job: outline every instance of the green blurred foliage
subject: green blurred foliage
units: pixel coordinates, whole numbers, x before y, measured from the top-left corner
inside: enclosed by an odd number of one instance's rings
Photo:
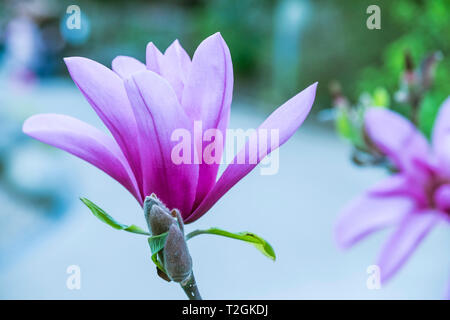
[[[337,111],[335,126],[336,124],[336,129],[340,136],[348,140],[356,147],[360,147],[364,146],[364,143],[362,135],[362,131],[360,126],[361,122],[359,121],[354,121],[350,112],[347,108],[342,108]]]
[[[420,106],[418,124],[420,129],[428,136],[430,135],[435,117],[441,104],[450,93],[450,43],[449,39],[450,31],[450,1],[446,0],[420,1],[398,0],[386,3],[383,12],[388,14],[396,29],[400,30],[402,34],[396,39],[387,45],[382,52],[383,64],[366,67],[360,74],[357,88],[358,92],[370,90],[379,86],[383,86],[393,95],[398,87],[400,78],[404,69],[404,56],[406,51],[410,53],[416,66],[420,63],[421,59],[432,52],[439,51],[443,53],[443,60],[438,63],[435,76],[434,84],[426,94]],[[403,108],[397,106],[396,110],[403,114],[408,115],[408,105]]]
[[[391,170],[392,166],[370,141],[369,137],[365,135],[363,123],[365,109],[372,107],[387,107],[409,119],[424,133],[427,138],[431,137],[435,119],[443,102],[450,94],[450,43],[449,39],[450,29],[450,1],[446,0],[423,1],[400,0],[380,3],[383,29],[385,21],[390,21],[389,27],[393,30],[389,35],[396,35],[387,42],[378,42],[383,45],[377,50],[378,57],[358,71],[353,80],[345,81],[346,75],[336,78],[342,83],[345,93],[338,92],[338,99],[334,101],[337,112],[335,123],[336,129],[339,134],[351,142],[354,147],[352,157],[353,161],[359,165],[374,165],[387,167]],[[365,42],[361,50],[361,55],[366,56],[367,47],[370,43]],[[343,105],[338,104],[343,99],[354,102]]]
[[[298,54],[298,67],[289,64],[275,65],[274,53],[277,42],[275,28],[281,19],[290,19],[275,14],[284,0],[127,0],[77,0],[77,4],[90,21],[91,33],[88,42],[77,46],[67,44],[62,55],[67,56],[75,55],[88,57],[109,65],[116,55],[131,55],[144,61],[146,44],[152,40],[162,51],[175,39],[179,39],[191,56],[197,45],[208,35],[220,31],[228,43],[232,54],[236,84],[235,96],[257,98],[274,107],[314,81],[320,81],[314,110],[331,107],[332,101],[327,89],[331,80],[339,81],[350,100],[356,101],[362,92],[374,93],[377,88],[385,88],[391,101],[398,84],[403,67],[404,50],[409,50],[416,64],[429,52],[441,50],[444,57],[437,70],[436,81],[427,98],[441,103],[450,90],[450,42],[447,37],[450,32],[450,0],[357,0],[297,0],[309,8],[302,24],[298,24],[301,45]],[[295,73],[298,79],[294,87],[282,88],[274,78],[274,69],[289,71],[293,68],[298,69]],[[381,9],[381,30],[370,30],[366,28],[367,6],[377,4]],[[53,24],[64,18],[65,8],[74,2],[70,0],[38,0],[52,4]],[[0,27],[4,27],[13,16],[9,10],[4,10],[4,3],[13,3],[21,0],[8,0],[0,3]],[[432,103],[428,102],[424,105],[421,119],[433,114]],[[422,119],[421,125],[425,131],[429,130],[429,120]],[[62,74],[67,75],[61,59],[58,71]]]

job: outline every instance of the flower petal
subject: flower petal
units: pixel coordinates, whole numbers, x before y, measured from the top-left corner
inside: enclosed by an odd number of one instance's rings
[[[191,63],[190,57],[188,55],[176,39],[167,49],[164,54],[164,62],[161,66],[160,70],[160,74],[169,82],[176,93],[179,100],[181,102],[184,86],[190,71]]]
[[[384,179],[372,187],[368,191],[367,193],[372,196],[376,196],[380,197],[387,196],[408,196],[415,199],[417,203],[424,204],[427,202],[427,196],[424,191],[424,187],[421,183],[420,184],[421,180],[417,181],[414,176],[407,175],[401,173],[397,174],[394,174]]]
[[[441,106],[433,128],[432,141],[434,151],[439,160],[439,164],[442,169],[449,173],[450,173],[450,112],[450,97],[448,97]]]
[[[399,169],[409,171],[414,170],[414,159],[426,159],[429,151],[428,143],[423,135],[416,128],[412,123],[400,115],[392,111],[381,108],[370,108],[365,115],[365,129],[369,136],[379,149],[384,153],[397,165]]]
[[[385,282],[395,274],[411,255],[423,239],[437,222],[441,221],[443,216],[440,212],[429,210],[425,211],[413,212],[404,217],[397,229],[388,240],[383,249],[377,263],[381,271],[381,281]]]
[[[153,43],[154,42],[149,42],[146,48],[146,63],[147,69],[148,69],[156,73],[160,74],[160,64],[162,63],[163,55],[159,50]]]
[[[371,233],[385,227],[396,224],[407,214],[414,210],[415,204],[413,200],[408,197],[402,196],[375,196],[368,192],[355,199],[346,206],[341,212],[335,228],[335,235],[336,241],[340,247],[347,248],[353,245]]]
[[[189,116],[193,119],[203,121],[205,129],[216,128],[221,119],[229,114],[229,108],[231,103],[233,83],[233,75],[231,58],[229,50],[220,33],[216,33],[203,41],[196,50],[193,57],[191,69],[183,95],[182,104]]]
[[[142,152],[144,179],[144,196],[154,193],[170,208],[178,208],[184,218],[189,214],[194,201],[198,175],[198,166],[194,164],[175,164],[171,157],[172,149],[178,143],[171,140],[172,133],[177,129],[184,129],[188,132],[192,131],[190,120],[180,105],[172,88],[166,80],[154,72],[147,70],[135,74],[124,82],[132,106],[135,113],[138,127],[141,134],[139,144]]]
[[[140,165],[139,149],[135,141],[139,133],[137,130],[135,118],[129,102],[127,96],[122,79],[116,73],[102,65],[92,60],[80,57],[73,57],[64,59],[72,78],[80,90],[109,130],[124,154],[136,178],[139,187],[142,194],[142,171]]]
[[[435,191],[434,196],[434,200],[436,207],[440,210],[444,212],[449,212],[450,208],[450,184],[445,184],[443,185],[442,185]],[[450,222],[450,216],[447,215],[447,217]]]
[[[229,119],[233,87],[233,72],[231,56],[228,48],[220,33],[216,33],[203,41],[195,51],[189,75],[183,91],[182,101],[182,105],[191,119],[202,121],[202,127],[203,131],[210,129],[216,129],[220,130],[225,141],[225,134]],[[196,198],[196,206],[200,203],[213,186],[216,180],[219,164],[208,164],[202,163],[200,165],[198,187]],[[217,158],[221,158],[223,150],[223,144],[221,148],[217,148]],[[206,146],[203,144],[202,154]]]
[[[40,141],[66,151],[90,163],[106,173],[123,185],[142,205],[142,199],[133,174],[122,152],[117,144],[113,139],[94,127],[77,119],[65,115],[51,114],[42,114],[33,116],[26,120],[23,126],[23,132],[28,135]]]
[[[279,134],[279,141],[272,141],[269,147],[264,150],[259,150],[256,163],[252,163],[249,152],[245,151],[249,149],[248,141],[235,158],[233,163],[229,164],[225,171],[217,182],[186,222],[192,222],[199,218],[204,214],[230,189],[239,181],[249,173],[265,156],[286,142],[295,132],[303,122],[309,113],[315,98],[317,83],[314,84],[305,89],[278,108],[262,123],[256,132],[256,136],[250,137],[249,142],[253,139],[258,139],[259,133],[263,130],[267,131],[274,130],[278,130]],[[242,153],[244,153],[245,160],[245,164],[239,164],[237,159],[242,159]]]
[[[112,70],[117,73],[120,77],[124,79],[127,78],[132,75],[132,74],[146,69],[146,67],[143,63],[136,59],[132,57],[124,56],[117,56],[112,62]]]

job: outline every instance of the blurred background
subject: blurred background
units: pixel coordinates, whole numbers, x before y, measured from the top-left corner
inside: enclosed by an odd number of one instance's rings
[[[437,109],[450,92],[450,0],[349,1],[316,0],[205,0],[125,1],[5,0],[0,3],[0,298],[54,298],[69,299],[92,298],[183,299],[183,293],[176,285],[167,283],[156,277],[145,238],[111,229],[97,221],[77,198],[86,196],[123,223],[145,225],[139,206],[120,185],[95,168],[63,152],[30,139],[21,132],[22,123],[30,115],[43,112],[68,114],[100,127],[101,123],[69,77],[62,58],[66,56],[85,56],[109,66],[115,55],[130,55],[144,61],[146,44],[152,40],[162,51],[177,38],[190,55],[205,37],[220,30],[231,51],[235,79],[231,128],[255,128],[275,108],[313,82],[320,81],[313,112],[299,131],[280,151],[280,172],[273,176],[260,176],[256,169],[235,187],[206,215],[188,229],[216,226],[233,231],[249,230],[266,238],[276,249],[278,260],[274,264],[245,243],[206,235],[193,239],[190,245],[199,286],[205,298],[222,299],[377,299],[406,298],[437,299],[442,297],[447,283],[450,264],[448,253],[450,236],[444,225],[436,229],[397,276],[380,290],[368,290],[366,268],[374,262],[386,233],[382,232],[369,238],[350,251],[340,251],[333,241],[333,227],[339,210],[348,201],[385,175],[386,171],[373,167],[361,169],[352,151],[358,144],[358,138],[349,133],[357,124],[342,116],[343,107],[379,104],[417,118],[418,127],[429,135]],[[421,92],[417,107],[405,100],[405,76],[412,70],[418,70],[431,79]],[[381,8],[381,30],[368,30],[366,7],[375,3]],[[78,264],[81,271],[81,290],[69,290],[66,285],[67,267]],[[81,29],[68,29],[66,22],[73,12],[67,10],[71,4],[81,8]]]

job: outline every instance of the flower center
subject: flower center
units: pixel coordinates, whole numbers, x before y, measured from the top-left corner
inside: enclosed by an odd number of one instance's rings
[[[446,213],[450,216],[450,179],[445,179],[436,177],[431,179],[425,187],[425,192],[427,199],[427,206],[431,208],[437,209]]]

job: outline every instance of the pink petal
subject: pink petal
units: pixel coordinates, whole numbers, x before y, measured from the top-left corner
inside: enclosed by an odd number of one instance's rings
[[[233,87],[233,71],[230,53],[228,48],[220,33],[216,33],[203,41],[196,50],[192,61],[191,70],[184,88],[182,99],[182,105],[191,119],[202,121],[203,132],[211,128],[220,130],[225,140],[225,132],[228,125]],[[198,188],[196,198],[196,205],[198,205],[210,190],[216,181],[219,164],[208,164],[202,163],[200,166]],[[223,147],[217,150],[217,157],[221,158]],[[202,155],[204,149],[207,144],[203,144]]]
[[[66,151],[90,163],[106,173],[123,185],[142,205],[142,199],[132,172],[122,152],[117,144],[113,139],[94,127],[77,119],[68,116],[55,114],[43,114],[33,116],[26,120],[23,126],[23,132],[28,135],[40,141]]]
[[[146,53],[146,65],[148,69],[156,73],[160,74],[161,70],[160,69],[160,64],[162,63],[163,55],[155,45],[151,42],[147,44]]]
[[[174,130],[182,128],[192,132],[191,122],[180,105],[172,88],[166,80],[152,71],[146,70],[135,74],[124,82],[135,113],[140,134],[138,143],[142,152],[144,179],[144,196],[154,193],[170,208],[178,208],[184,218],[190,213],[194,200],[198,176],[198,166],[193,164],[182,164],[176,165],[171,158],[172,149],[179,142],[170,140]]]
[[[435,191],[434,196],[434,200],[437,208],[440,210],[444,212],[449,212],[450,210],[450,184],[445,184],[443,185],[442,185]],[[447,215],[447,217],[450,222],[450,216]]]
[[[127,78],[132,75],[132,74],[146,69],[146,67],[143,63],[136,59],[132,57],[124,56],[117,56],[112,62],[112,70],[117,73],[120,77],[124,79]]]
[[[394,174],[382,180],[369,189],[368,193],[376,196],[403,195],[408,194],[409,189],[410,185],[410,179],[407,175],[401,174]]]
[[[122,79],[116,73],[102,65],[89,59],[78,57],[64,58],[64,60],[72,78],[83,94],[114,137],[124,154],[136,178],[139,187],[142,193],[142,171],[140,165],[139,149],[135,141],[138,134],[135,118],[129,102],[127,96]]]
[[[407,260],[428,233],[436,224],[438,222],[442,220],[442,213],[435,211],[430,210],[426,211],[420,211],[411,213],[404,217],[398,228],[388,240],[383,249],[377,263],[381,271],[381,279],[383,283],[390,279]]]
[[[439,165],[445,172],[450,173],[450,108],[450,97],[448,97],[441,106],[433,128],[432,141],[434,151],[439,160]]]
[[[421,184],[422,180],[415,180],[416,176],[407,175],[401,173],[392,175],[376,184],[376,185],[370,188],[367,192],[368,195],[381,197],[390,196],[405,196],[410,197],[415,199],[417,203],[424,204],[428,201],[427,196],[424,191],[424,186]]]
[[[393,225],[399,222],[402,218],[413,210],[415,206],[414,201],[408,197],[400,196],[380,196],[370,195],[369,191],[361,196],[355,199],[346,206],[341,212],[335,228],[335,235],[338,245],[343,248],[347,248],[353,245],[371,233],[385,227]]]
[[[176,39],[167,49],[164,54],[164,62],[161,66],[160,70],[160,74],[169,82],[176,93],[179,100],[181,102],[184,86],[186,81],[189,74],[190,69],[191,65],[191,61],[189,56],[181,46]]]
[[[401,170],[414,171],[413,159],[426,159],[429,151],[428,143],[423,135],[416,128],[412,123],[400,115],[390,110],[379,108],[370,108],[365,115],[365,129],[369,136],[379,149],[389,157],[397,166]]]
[[[181,46],[178,40],[175,40],[165,51],[164,56],[151,41],[147,46],[146,61],[148,69],[160,75],[168,81],[176,93],[179,101],[181,101],[184,86],[190,71],[191,61],[188,55]]]
[[[218,181],[189,218],[185,222],[192,222],[199,218],[204,214],[230,189],[239,181],[249,173],[265,156],[286,142],[291,137],[304,121],[310,110],[314,101],[317,84],[316,82],[292,98],[277,109],[261,124],[257,131],[259,135],[259,130],[279,130],[279,142],[271,141],[271,144],[267,150],[260,150],[256,164],[249,161],[248,142],[235,158],[232,164],[228,166]],[[245,153],[245,164],[238,164],[236,160],[239,158],[241,153]],[[257,138],[257,136],[253,136],[248,140]]]

